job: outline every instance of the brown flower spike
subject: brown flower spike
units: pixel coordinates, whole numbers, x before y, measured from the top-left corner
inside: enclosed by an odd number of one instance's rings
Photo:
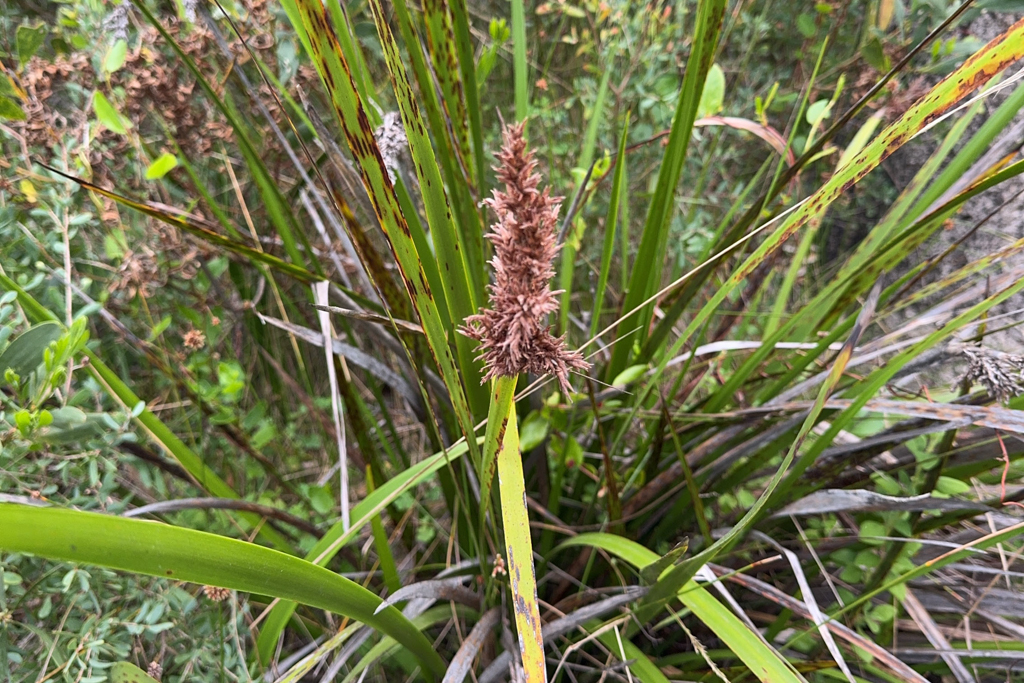
[[[560,307],[555,296],[561,291],[551,291],[548,284],[555,273],[553,263],[559,248],[556,244],[556,224],[561,198],[551,197],[548,189],[538,190],[541,178],[534,170],[537,164],[532,151],[527,150],[522,123],[503,127],[503,147],[498,154],[497,177],[505,186],[504,191],[495,190],[486,204],[494,210],[497,219],[487,237],[494,246],[495,254],[491,262],[495,272],[495,283],[489,286],[492,307],[468,318],[460,331],[467,336],[480,341],[486,371],[484,381],[499,376],[513,377],[523,372],[554,375],[557,379],[564,394],[569,391],[568,377],[570,370],[584,370],[590,367],[579,352],[566,349],[564,337],[555,338],[546,322],[547,315]]]

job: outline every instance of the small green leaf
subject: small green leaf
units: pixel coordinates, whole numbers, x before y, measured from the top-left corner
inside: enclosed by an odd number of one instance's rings
[[[52,424],[54,420],[52,413],[48,410],[44,409],[39,412],[37,420],[39,427],[46,427]]]
[[[16,32],[16,40],[17,52],[20,64],[24,66],[35,54],[42,45],[48,32],[48,27],[42,22],[34,26],[26,25],[19,26]]]
[[[542,412],[535,411],[530,413],[521,426],[520,445],[522,451],[527,452],[542,444],[548,433],[549,427],[549,422],[546,416]]]
[[[120,134],[125,134],[130,125],[110,102],[102,92],[97,90],[94,94],[93,105],[95,113],[99,122],[111,131]]]
[[[165,315],[151,330],[147,340],[153,341],[159,337],[169,326],[173,319],[171,315]]]
[[[153,180],[161,178],[178,165],[176,157],[168,152],[165,152],[150,164],[145,173],[146,180]]]
[[[137,667],[127,662],[116,662],[110,669],[110,679],[111,683],[158,683],[156,680]]]
[[[959,495],[970,491],[971,487],[966,483],[960,480],[950,477],[944,476],[940,476],[935,487],[939,492],[949,495]]]
[[[121,68],[125,63],[127,52],[127,42],[123,39],[118,39],[115,43],[107,52],[103,64],[103,68],[108,74],[112,74]]]
[[[813,126],[822,120],[830,116],[830,101],[826,98],[815,102],[808,106],[806,113],[806,119],[807,123]]]
[[[867,520],[862,523],[860,527],[860,537],[863,542],[870,545],[876,545],[882,543],[882,537],[887,536],[887,531],[884,525],[880,522],[873,520]]]
[[[861,51],[863,56],[870,66],[880,72],[886,72],[889,68],[889,59],[884,53],[881,43],[877,37],[872,37],[862,46]]]
[[[804,37],[810,39],[816,34],[817,28],[814,17],[806,13],[802,13],[797,16],[796,23],[797,28]]]
[[[647,365],[633,365],[625,369],[614,378],[611,385],[616,388],[622,388],[638,380],[648,369]]]
[[[26,120],[26,115],[22,108],[15,102],[11,98],[0,96],[0,118],[11,120]],[[0,81],[4,80],[0,77]]]
[[[55,322],[45,322],[34,326],[15,338],[0,356],[0,370],[5,371],[9,368],[20,377],[28,377],[42,362],[43,350],[48,348],[50,343],[60,338],[62,331],[61,326]]]
[[[326,514],[332,510],[336,501],[331,492],[330,487],[326,486],[311,486],[309,490],[309,498],[312,506],[319,514]]]
[[[45,411],[50,417],[50,422],[54,428],[65,429],[85,424],[88,418],[87,414],[78,408],[71,406],[66,406],[49,411]],[[43,426],[42,415],[39,424]]]
[[[720,112],[724,106],[725,84],[724,70],[716,63],[712,65],[707,75],[697,112],[697,118],[702,118],[714,115]]]
[[[18,410],[14,416],[16,426],[23,434],[29,429],[31,422],[31,414],[26,410]]]

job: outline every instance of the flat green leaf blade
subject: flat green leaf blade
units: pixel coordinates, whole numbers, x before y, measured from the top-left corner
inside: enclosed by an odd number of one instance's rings
[[[359,585],[314,564],[274,550],[217,535],[158,523],[62,509],[0,504],[0,547],[7,551],[29,553],[48,558],[96,565],[154,576],[285,598],[337,613],[368,625],[404,643],[428,672],[443,676],[446,666],[429,641],[393,606],[377,614],[373,613],[382,600]]]
[[[468,451],[464,442],[453,447],[446,453],[440,452],[408,468],[371,492],[353,508],[350,515],[352,522],[347,532],[340,521],[327,531],[306,556],[306,560],[322,566],[326,565],[344,545],[357,536],[366,525],[404,492],[425,480],[441,468],[463,456]],[[278,641],[278,637],[287,624],[296,607],[294,602],[282,601],[273,607],[264,624],[257,642],[257,649],[262,662],[269,662]]]
[[[514,401],[508,400],[509,409],[497,436],[501,444],[496,456],[503,526],[516,625],[519,637],[519,649],[527,683],[541,683],[547,681],[532,543],[526,501],[525,487]],[[504,390],[514,394],[515,378],[502,378],[506,380]],[[494,403],[502,403],[501,397],[495,396]]]
[[[48,347],[51,342],[55,341],[61,336],[63,329],[59,323],[53,322],[42,322],[33,326],[15,338],[0,356],[0,378],[9,368],[23,378],[27,377],[31,373],[43,362],[43,350]]]
[[[112,665],[109,673],[111,683],[157,683],[159,682],[134,665],[127,662],[118,662]]]
[[[173,226],[209,243],[245,257],[288,275],[304,283],[312,283],[320,278],[300,265],[289,262],[243,243],[229,238],[179,216],[144,202],[138,201],[103,188],[83,179],[68,174],[48,166],[42,165],[47,169],[56,174],[73,181],[86,189]]]
[[[676,597],[722,640],[751,670],[763,683],[800,683],[801,679],[793,672],[791,668],[736,616],[705,589],[690,579],[678,592]],[[639,570],[661,559],[656,553],[634,541],[610,533],[594,532],[581,534],[566,540],[558,547],[587,546],[601,549],[631,564]],[[601,638],[614,654],[619,654],[618,643],[612,633],[611,640]],[[659,680],[653,670],[641,667],[641,671],[648,673],[641,680]],[[637,650],[628,645],[623,637],[623,645],[628,657]]]
[[[456,56],[454,31],[452,20],[446,0],[425,0],[423,4],[428,50],[442,94],[442,103],[451,125],[455,140],[455,148],[461,160],[461,164],[467,171],[471,170],[469,144],[468,119],[461,73]],[[473,183],[473,173],[469,172],[470,182]]]

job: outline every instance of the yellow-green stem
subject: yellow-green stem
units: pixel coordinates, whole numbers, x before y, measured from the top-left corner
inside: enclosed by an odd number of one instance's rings
[[[508,411],[501,420],[497,432],[498,450],[496,459],[507,560],[521,655],[527,683],[546,683],[541,624],[538,605],[532,543],[527,510],[525,489],[514,400],[508,400]],[[495,392],[491,400],[501,404],[504,392],[514,392],[515,380],[503,378],[494,383]]]

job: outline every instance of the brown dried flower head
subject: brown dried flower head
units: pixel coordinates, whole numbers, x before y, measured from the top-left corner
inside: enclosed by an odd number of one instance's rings
[[[1024,394],[1024,357],[1005,353],[983,347],[979,344],[969,345],[962,346],[961,352],[969,360],[969,366],[962,380],[972,383],[981,383],[999,402],[1005,402],[1014,397]]]
[[[495,253],[491,263],[495,271],[495,283],[489,286],[492,306],[467,319],[461,333],[481,342],[481,354],[486,370],[484,381],[499,376],[513,377],[521,373],[549,374],[556,377],[564,394],[569,391],[568,376],[571,370],[586,370],[589,366],[579,352],[566,349],[565,336],[557,338],[552,335],[545,318],[559,306],[556,296],[561,291],[552,291],[548,286],[554,274],[553,262],[557,254],[556,225],[561,198],[551,197],[548,189],[539,190],[541,176],[534,171],[537,164],[532,151],[527,150],[522,123],[504,127],[503,145],[497,156],[500,164],[496,168],[498,178],[505,186],[504,191],[496,190],[487,202],[498,218],[487,237],[494,246]]]
[[[201,331],[194,329],[190,329],[183,335],[183,343],[185,347],[191,350],[198,350],[204,347],[206,342],[205,336]]]
[[[205,585],[203,588],[203,592],[208,599],[214,602],[221,602],[230,597],[231,591],[227,588]]]

